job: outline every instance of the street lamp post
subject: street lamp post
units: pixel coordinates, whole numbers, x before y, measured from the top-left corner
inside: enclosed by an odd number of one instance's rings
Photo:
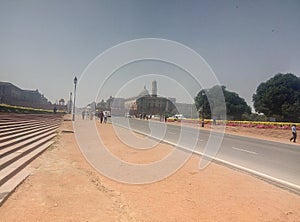
[[[75,107],[76,93],[77,78],[75,75],[74,82],[74,93],[73,108],[73,114],[72,121],[75,121]]]
[[[202,112],[202,123],[201,124],[203,128],[204,126],[204,109],[205,99],[204,101],[205,92],[202,92],[203,99]]]
[[[69,114],[73,113],[72,112],[72,92],[70,92],[70,96],[69,105]]]

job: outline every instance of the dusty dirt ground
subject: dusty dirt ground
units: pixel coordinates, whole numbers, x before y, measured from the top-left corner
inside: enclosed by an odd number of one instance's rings
[[[74,134],[61,132],[61,130],[72,130],[71,121],[65,121],[61,128],[56,143],[32,163],[33,173],[21,184],[0,209],[0,221],[135,221],[283,221],[300,221],[300,196],[272,185],[248,175],[213,163],[203,170],[199,170],[199,156],[193,155],[185,165],[174,174],[159,182],[142,185],[132,185],[120,183],[107,178],[95,171],[86,161],[82,155],[76,143]],[[121,142],[114,133],[112,124],[98,124],[98,129],[105,144],[115,155],[130,162],[143,163],[154,161],[170,152],[173,148],[166,144],[160,144],[154,150],[140,151],[129,148]],[[290,131],[270,132],[264,130],[257,134],[266,138],[287,142],[290,135]],[[256,132],[248,132],[252,129],[247,129],[246,135],[256,136]],[[239,134],[243,133],[241,129],[237,129]],[[233,134],[236,129],[231,128]]]

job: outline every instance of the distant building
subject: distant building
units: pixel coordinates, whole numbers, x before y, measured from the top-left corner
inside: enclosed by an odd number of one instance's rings
[[[126,113],[133,115],[139,116],[140,114],[153,115],[168,115],[181,114],[185,117],[192,118],[198,118],[198,112],[194,104],[176,103],[176,98],[168,98],[159,96],[157,92],[157,82],[155,79],[152,83],[151,95],[145,85],[141,92],[136,96],[128,98],[116,98],[111,96],[105,103],[104,100],[97,104],[97,109],[102,110],[109,110],[113,116],[122,116]]]
[[[0,82],[0,103],[11,105],[27,107],[35,108],[48,109],[53,109],[54,105],[53,105],[49,102],[47,98],[46,98],[37,90],[24,90],[10,83],[6,82]],[[63,109],[65,105],[57,105],[55,106],[59,109]],[[62,101],[63,100],[59,101],[64,103],[64,100]]]
[[[146,86],[144,86],[144,88],[137,96],[128,98],[125,99],[125,110],[131,114],[129,115],[137,115],[139,112],[137,108],[137,100],[142,97],[147,96],[149,96],[149,92],[146,88]]]
[[[123,98],[113,98],[113,99],[110,104],[111,111],[111,115],[124,116],[125,112],[125,99]]]
[[[137,114],[157,115],[173,115],[177,113],[177,111],[174,103],[169,100],[168,98],[155,96],[149,96],[143,96],[139,98],[136,100]]]
[[[140,92],[138,96],[126,99],[125,100],[125,109],[128,110],[131,115],[136,115],[136,116],[141,114],[154,115],[166,115],[164,114],[172,115],[176,113],[177,113],[175,105],[176,99],[174,98],[167,98],[158,96],[157,89],[157,83],[155,79],[152,83],[152,94],[150,95],[148,90],[147,90],[145,85],[144,89]]]

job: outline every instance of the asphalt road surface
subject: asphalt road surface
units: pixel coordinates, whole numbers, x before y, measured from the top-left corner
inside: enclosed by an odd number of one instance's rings
[[[151,121],[119,117],[112,117],[113,124],[120,125],[142,133],[163,141],[173,144],[186,149],[193,150],[197,153],[203,154],[207,154],[226,164],[236,167],[281,185],[300,192],[300,147],[292,145],[239,136],[224,134],[215,132],[177,125],[167,124],[156,121]],[[220,144],[214,143],[214,141],[220,141]]]

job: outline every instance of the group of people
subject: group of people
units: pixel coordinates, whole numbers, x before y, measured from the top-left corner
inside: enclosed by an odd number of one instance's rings
[[[90,112],[85,110],[83,110],[82,113],[82,119],[85,120],[83,119],[88,119],[92,120],[95,115],[95,118],[98,117],[101,124],[104,122],[104,123],[108,123],[107,122],[108,115],[107,112],[103,111],[99,111],[95,113]]]
[[[97,113],[97,115],[101,124],[104,122],[106,125],[107,121],[107,118],[108,116],[106,112],[100,111]]]
[[[94,115],[93,113],[85,110],[83,110],[82,113],[82,119],[85,120],[83,119],[88,119],[92,120]]]

